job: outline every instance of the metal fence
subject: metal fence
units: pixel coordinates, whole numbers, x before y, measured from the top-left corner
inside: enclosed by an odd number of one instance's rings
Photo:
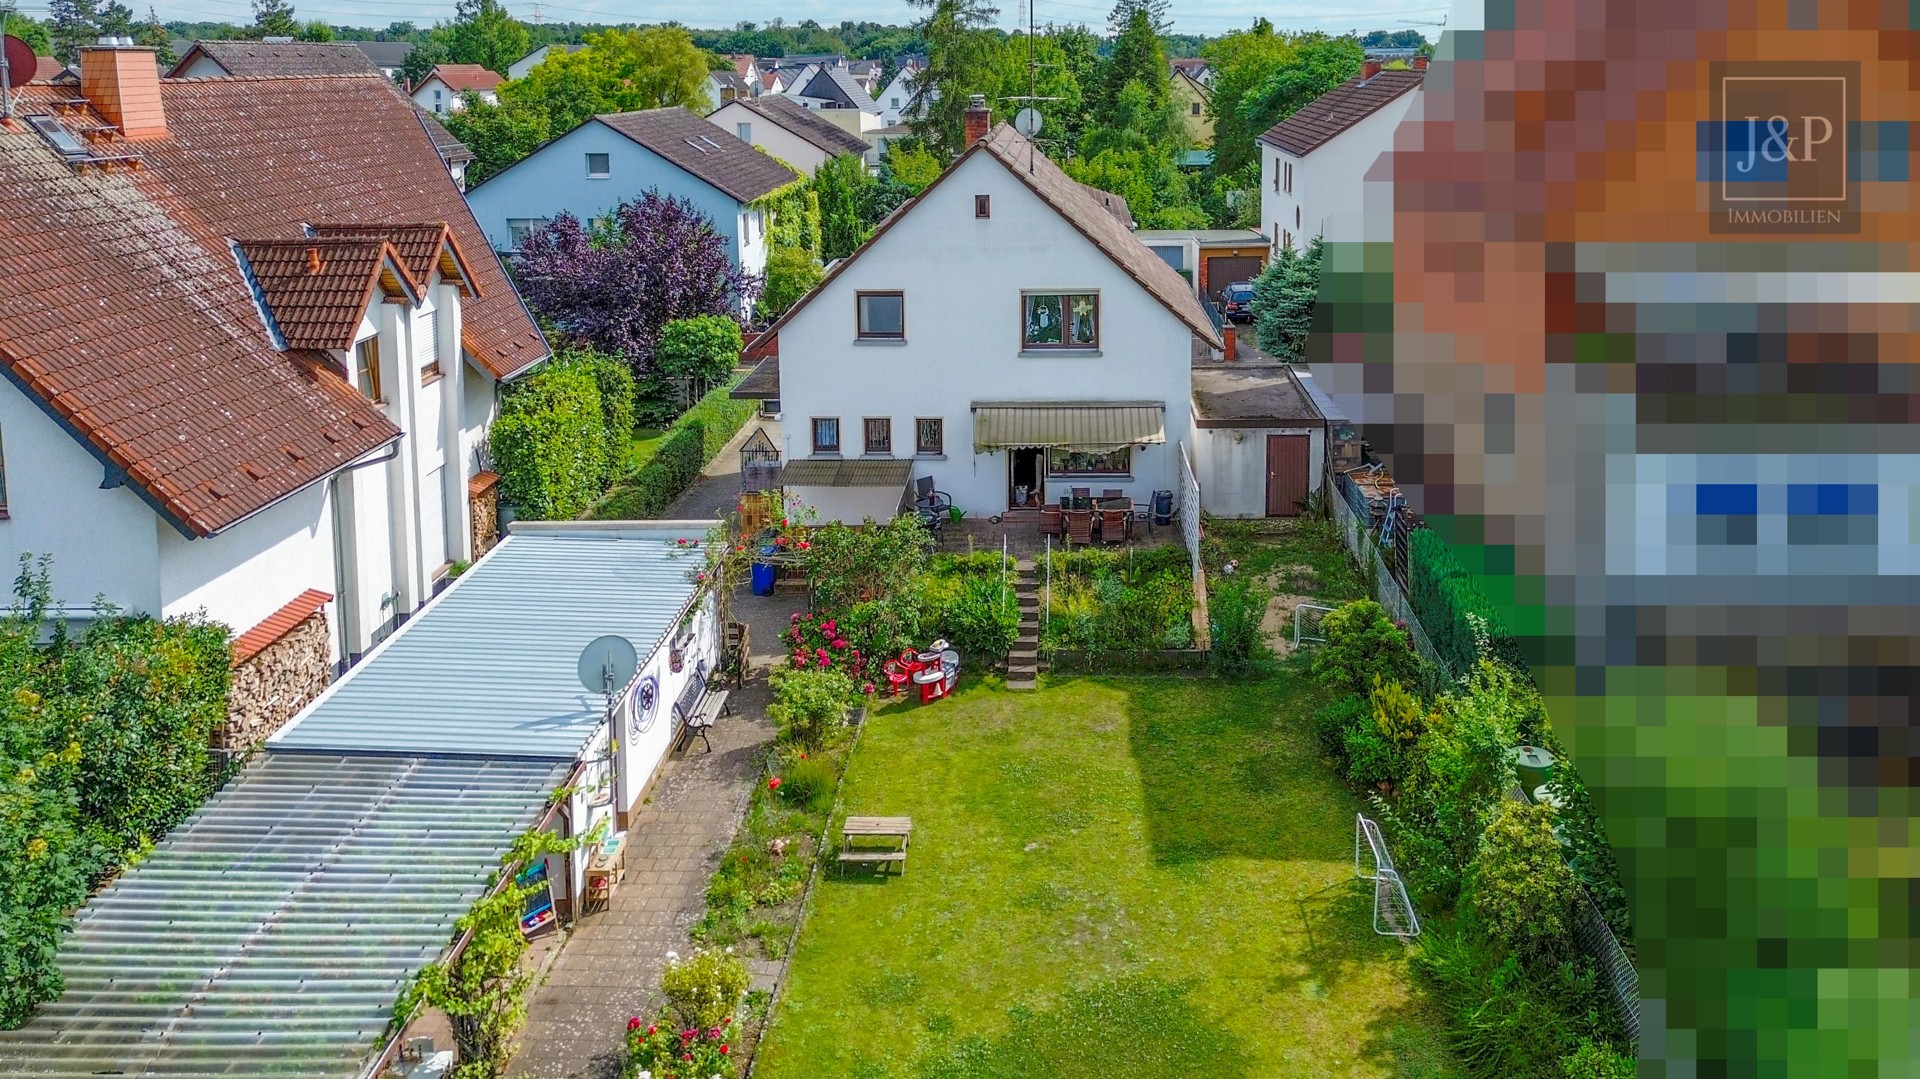
[[[1177,445],[1181,468],[1179,488],[1178,519],[1184,541],[1189,553],[1194,594],[1193,629],[1195,646],[1203,650],[1210,647],[1210,618],[1207,605],[1207,590],[1201,551],[1202,530],[1201,511],[1201,492],[1186,445],[1181,441]]]
[[[1363,567],[1371,560],[1375,571],[1376,588],[1374,597],[1393,619],[1404,623],[1416,647],[1425,658],[1447,667],[1413,612],[1407,591],[1393,573],[1389,558],[1391,551],[1383,551],[1376,542],[1362,542],[1357,526],[1371,524],[1364,496],[1346,476],[1340,476],[1335,486],[1342,496],[1332,500],[1333,516],[1343,542],[1351,554]]]

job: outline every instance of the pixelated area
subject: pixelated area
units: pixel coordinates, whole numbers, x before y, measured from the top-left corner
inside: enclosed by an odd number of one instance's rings
[[[1661,2],[1456,7],[1437,60],[1389,155],[1370,174],[1365,234],[1330,245],[1311,355],[1316,375],[1386,461],[1413,505],[1475,571],[1516,637],[1603,812],[1630,891],[1642,988],[1643,1076],[1908,1076],[1920,1074],[1920,885],[1916,885],[1916,569],[1920,564],[1920,408],[1915,376],[1916,218],[1910,205],[1911,125],[1920,115],[1920,10],[1903,4]],[[1853,79],[1849,99],[1782,96],[1794,109],[1850,111],[1824,141],[1821,120],[1773,126],[1772,135],[1845,148],[1841,165],[1780,158],[1722,182],[1770,132],[1720,108],[1715,75],[1795,78],[1809,65]],[[1831,195],[1832,175],[1805,166],[1845,170],[1842,222],[1811,221],[1787,196]],[[1725,191],[1776,197],[1758,217],[1729,219]]]

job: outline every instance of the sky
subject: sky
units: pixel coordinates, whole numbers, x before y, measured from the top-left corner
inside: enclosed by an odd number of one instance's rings
[[[655,22],[677,20],[691,27],[724,28],[745,20],[764,24],[778,17],[793,25],[810,18],[829,26],[846,19],[907,24],[918,12],[903,0],[674,0],[637,4],[615,0],[557,0],[540,5],[549,21]],[[1175,0],[1170,11],[1177,32],[1215,34],[1248,25],[1262,15],[1282,29],[1339,32],[1417,28],[1435,40],[1440,30],[1420,23],[1440,21],[1450,5],[1429,0],[1383,0],[1374,11],[1361,0],[1305,0],[1280,7],[1256,0]],[[453,0],[291,0],[301,19],[320,19],[331,24],[381,28],[395,21],[412,21],[423,27],[452,17]],[[248,0],[155,0],[153,6],[162,20],[251,22]],[[1111,4],[1092,0],[1033,0],[1037,22],[1085,23],[1097,27],[1103,25]],[[1026,24],[1025,0],[1001,0],[1000,24],[1009,29]],[[533,0],[506,0],[507,8],[520,19],[533,19]],[[18,11],[44,19],[47,0],[17,0]],[[144,17],[147,0],[123,0]]]

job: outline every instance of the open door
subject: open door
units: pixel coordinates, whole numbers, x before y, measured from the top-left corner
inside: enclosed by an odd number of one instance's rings
[[[1025,447],[1009,449],[1010,475],[1010,486],[1008,494],[1009,508],[1037,507],[1045,501],[1044,480],[1045,450],[1041,448]]]

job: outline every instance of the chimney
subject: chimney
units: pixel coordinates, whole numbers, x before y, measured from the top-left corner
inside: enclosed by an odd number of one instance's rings
[[[1428,69],[1429,59],[1426,55],[1415,56],[1411,61],[1411,69],[1417,71],[1424,71]]]
[[[80,48],[81,93],[92,107],[129,139],[164,137],[167,133],[160,92],[158,67],[154,48],[133,47],[126,38],[101,38],[101,44]]]
[[[1237,326],[1229,321],[1224,326],[1222,331],[1223,343],[1222,361],[1226,363],[1237,362]]]
[[[1363,83],[1369,81],[1380,73],[1382,69],[1382,62],[1376,57],[1364,58],[1361,79]]]
[[[986,105],[984,95],[974,94],[970,98],[965,114],[964,141],[966,146],[970,147],[984,139],[989,133],[991,125],[991,112]]]

